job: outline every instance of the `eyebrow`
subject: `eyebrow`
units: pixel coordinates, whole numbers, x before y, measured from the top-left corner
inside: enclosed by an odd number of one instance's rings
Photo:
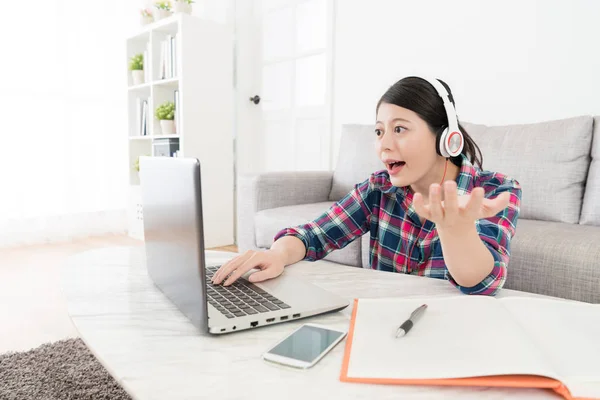
[[[411,123],[411,121],[401,118],[393,118],[391,122],[401,121]],[[383,122],[381,121],[376,121],[376,123],[380,123],[383,124]]]

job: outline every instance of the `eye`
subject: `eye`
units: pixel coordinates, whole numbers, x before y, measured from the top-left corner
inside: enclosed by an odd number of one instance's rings
[[[396,126],[394,129],[394,130],[396,133],[400,133],[405,130],[407,129],[401,126]]]
[[[382,135],[382,133],[383,133],[381,129],[375,129],[375,133],[378,137]]]

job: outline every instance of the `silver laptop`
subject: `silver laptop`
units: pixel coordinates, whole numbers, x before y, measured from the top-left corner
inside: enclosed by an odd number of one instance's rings
[[[221,334],[269,325],[343,309],[350,304],[347,300],[306,282],[286,276],[285,272],[277,278],[259,283],[251,283],[245,279],[251,272],[230,286],[213,285],[210,279],[221,265],[207,265],[205,257],[202,206],[200,162],[195,158],[140,157],[140,170],[147,270],[154,283],[191,322],[203,333]]]

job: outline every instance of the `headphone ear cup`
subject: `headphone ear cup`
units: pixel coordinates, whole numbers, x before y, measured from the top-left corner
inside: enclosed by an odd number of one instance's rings
[[[464,138],[462,132],[459,130],[455,132],[448,132],[446,138],[443,143],[444,149],[448,153],[450,157],[456,157],[461,154],[464,144]]]
[[[436,136],[436,150],[439,155],[446,158],[450,157],[450,155],[447,150],[445,146],[445,140],[449,130],[448,126],[440,130]]]

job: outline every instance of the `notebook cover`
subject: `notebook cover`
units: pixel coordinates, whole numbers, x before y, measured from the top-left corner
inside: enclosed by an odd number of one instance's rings
[[[595,399],[573,398],[569,391],[563,383],[557,380],[546,377],[530,375],[507,375],[464,378],[434,379],[400,379],[378,378],[361,378],[348,376],[348,369],[354,333],[354,329],[359,300],[355,299],[345,350],[341,372],[340,380],[346,382],[397,385],[429,385],[452,386],[473,386],[496,387],[527,388],[534,388],[551,389],[569,400],[593,400]]]

